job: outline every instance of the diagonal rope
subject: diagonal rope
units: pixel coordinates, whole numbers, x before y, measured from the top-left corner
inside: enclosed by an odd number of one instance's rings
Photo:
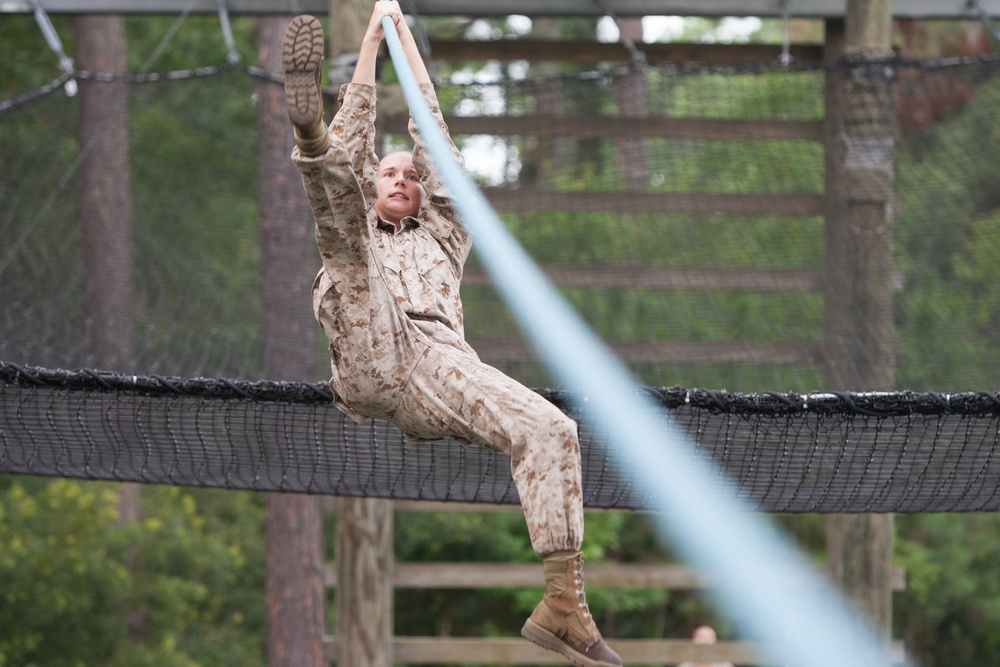
[[[982,22],[986,27],[997,42],[1000,42],[1000,29],[990,15],[978,0],[968,0],[968,5],[972,8],[976,10],[979,15]]]
[[[719,602],[774,650],[774,662],[817,667],[841,667],[854,664],[891,665],[889,649],[829,585],[814,575],[802,555],[770,528],[750,514],[731,510],[741,506],[731,486],[718,484],[719,473],[703,461],[696,461],[690,444],[674,426],[654,418],[657,406],[640,392],[633,379],[564,300],[508,232],[480,192],[448,150],[446,139],[423,100],[391,18],[384,18],[383,26],[389,50],[409,107],[439,171],[453,195],[457,209],[475,237],[478,255],[527,335],[558,379],[581,393],[595,419],[609,434],[613,459],[649,488],[658,490],[651,502],[662,512],[656,516],[657,528],[696,561],[719,580]],[[786,576],[800,575],[813,586],[785,590],[777,596],[772,584]],[[718,493],[707,494],[713,479]]]
[[[225,0],[217,0],[219,19],[225,45],[227,49],[227,61],[231,64],[236,64],[240,62],[240,57],[236,49],[230,22],[228,7]]]
[[[65,52],[62,43],[47,14],[38,0],[29,0],[36,22],[41,30],[50,48],[56,55],[59,61],[60,67],[68,77],[65,81],[65,93],[71,97],[77,93],[77,85],[75,80],[71,78],[74,71],[74,62]]]
[[[614,11],[610,0],[600,0],[601,9],[614,21],[619,30],[621,42],[629,52],[634,66],[641,66],[647,64],[647,58],[645,52],[639,49],[632,38],[628,35],[616,13]]]
[[[790,53],[790,42],[791,0],[781,0],[781,19],[782,25],[781,29],[782,35],[782,50],[780,58],[781,64],[786,66],[792,63],[792,57]]]
[[[140,70],[143,74],[147,73],[152,65],[160,56],[192,11],[196,0],[189,0],[181,12],[174,21],[167,32],[154,49],[153,53],[149,57],[142,65]]]

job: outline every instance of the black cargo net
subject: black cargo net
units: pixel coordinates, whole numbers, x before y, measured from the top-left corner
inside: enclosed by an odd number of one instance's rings
[[[502,504],[519,503],[506,456],[478,447],[464,447],[451,441],[412,445],[392,425],[374,419],[358,426],[332,406],[326,384],[197,379],[41,369],[0,363],[0,472],[267,491]],[[922,512],[1000,510],[1000,393],[947,394],[913,393],[743,394],[683,388],[647,388],[669,418],[695,442],[698,455],[716,461],[751,509],[772,512]],[[584,401],[564,391],[542,390],[541,394],[569,413],[580,423],[585,504],[589,508],[645,509],[652,489],[639,488],[619,472],[604,437],[591,429]]]

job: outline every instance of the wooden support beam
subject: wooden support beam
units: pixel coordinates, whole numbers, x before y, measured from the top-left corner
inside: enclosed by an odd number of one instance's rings
[[[608,11],[602,3],[571,0],[502,0],[486,3],[481,0],[420,0],[417,7],[421,16],[502,16],[514,14],[535,17],[605,16]],[[642,16],[724,16],[781,17],[782,4],[772,0],[615,0],[613,7],[617,17]],[[43,5],[49,14],[121,13],[126,14],[217,14],[219,7],[217,0],[44,0]],[[891,7],[895,18],[978,20],[978,16],[967,0],[896,0]],[[226,0],[226,6],[231,15],[262,15],[310,13],[321,17],[328,7],[328,0]],[[789,5],[792,17],[825,18],[844,17],[844,0],[799,0]],[[31,0],[0,0],[0,13],[30,13],[34,10]],[[986,12],[994,16],[1000,14],[1000,0],[979,0]]]
[[[826,261],[831,279],[825,300],[828,355],[825,384],[833,390],[859,386],[871,391],[895,389],[895,345],[893,293],[886,285],[893,271],[895,119],[891,106],[880,102],[892,98],[892,78],[862,74],[866,69],[859,67],[847,72],[828,72],[825,91],[826,147]],[[894,522],[892,514],[847,514],[827,516],[827,560],[833,577],[847,595],[886,637],[890,636],[892,621],[890,574],[892,566]],[[828,58],[846,54],[860,60],[877,60],[892,55],[892,0],[847,0],[844,21],[827,21]]]
[[[823,289],[826,278],[822,270],[801,268],[709,267],[680,267],[645,265],[565,264],[544,264],[539,267],[554,285],[562,287],[645,289],[724,290],[747,291],[806,291]],[[492,286],[492,280],[481,264],[471,264],[464,267],[463,286]],[[902,270],[893,271],[890,288],[895,292],[902,290],[905,276]]]
[[[610,341],[608,345],[618,358],[627,363],[722,363],[770,365],[817,364],[823,361],[823,350],[819,344],[789,341],[760,342],[756,341],[728,342],[655,341],[621,342]],[[494,363],[502,361],[534,362],[539,360],[534,348],[526,341],[509,339],[470,339],[469,343],[483,359]]]
[[[565,659],[553,652],[542,649],[519,637],[480,638],[460,637],[395,637],[394,654],[396,662],[406,664],[458,664],[462,663],[524,665],[566,665]],[[608,644],[619,653],[624,663],[631,666],[675,664],[686,661],[708,662],[727,661],[738,664],[770,665],[759,645],[742,642],[719,642],[715,644],[695,644],[685,639],[608,639]],[[337,662],[337,641],[331,637],[325,643],[327,661]],[[904,660],[903,645],[893,641],[892,648],[893,664],[902,664]]]
[[[488,41],[430,40],[430,52],[433,60],[454,61],[483,61],[488,60],[574,63],[578,64],[629,63],[633,56],[621,42],[607,43],[584,40],[505,39]],[[782,45],[762,44],[641,43],[636,45],[645,55],[649,63],[696,63],[720,65],[748,63],[779,62],[782,54]],[[800,62],[816,62],[822,59],[822,44],[793,44],[788,51],[794,60]]]
[[[392,583],[395,588],[416,589],[543,588],[542,565],[535,563],[431,562],[403,562],[395,564]],[[587,585],[593,588],[659,588],[671,590],[701,590],[715,587],[712,580],[700,574],[695,568],[667,563],[587,563],[586,568]],[[906,590],[906,576],[904,567],[893,567],[891,584],[894,591]],[[337,584],[337,568],[332,562],[325,566],[325,584],[333,589]],[[797,587],[803,584],[786,577],[772,583],[777,591],[785,587]],[[816,572],[816,576],[822,576],[822,572]]]
[[[821,142],[824,138],[822,120],[718,119],[683,118],[661,116],[641,116],[625,117],[603,116],[568,116],[539,114],[528,116],[444,116],[452,137],[467,135],[530,136],[545,138],[595,138],[606,139],[655,138],[688,140],[757,141],[795,140]],[[387,119],[383,127],[388,132],[395,134],[407,134],[408,115],[402,114]]]
[[[571,213],[612,212],[620,214],[663,213],[736,215],[743,216],[764,215],[800,217],[821,215],[823,210],[823,195],[810,193],[741,193],[737,194],[700,192],[656,192],[625,190],[603,191],[557,191],[523,187],[519,188],[487,188],[483,191],[492,206],[499,212],[524,213],[542,210]]]
[[[449,664],[478,663],[524,665],[566,665],[566,660],[556,653],[545,650],[519,637],[480,638],[460,637],[397,637],[394,642],[394,655],[397,663],[410,664]],[[688,640],[608,640],[609,645],[619,653],[627,665],[660,665],[688,660],[727,660],[744,664],[759,664],[758,653],[751,644],[740,642],[719,642],[713,645],[694,644]],[[329,638],[326,643],[326,658],[333,663],[337,661],[336,638]]]
[[[336,615],[337,631],[342,643],[338,648],[338,655],[342,656],[344,664],[353,667],[390,667],[393,663],[392,647],[393,643],[393,518],[391,501],[377,498],[341,497],[337,499],[337,519],[335,553],[338,580],[348,583],[339,589],[336,598]]]
[[[760,291],[804,291],[820,289],[822,283],[822,272],[817,269],[765,269],[737,267],[691,267],[566,264],[562,265],[539,265],[555,286],[568,287],[646,289],[682,289]],[[463,286],[491,286],[492,281],[482,265],[466,265],[463,278]]]

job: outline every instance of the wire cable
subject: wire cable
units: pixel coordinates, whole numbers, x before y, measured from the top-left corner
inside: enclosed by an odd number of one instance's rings
[[[981,20],[990,32],[996,41],[1000,42],[1000,29],[986,10],[984,9],[979,0],[968,0],[968,5],[977,11]]]
[[[65,81],[65,93],[71,97],[77,93],[77,82],[71,77],[75,69],[73,61],[65,52],[62,43],[47,14],[38,0],[29,0],[32,7],[35,19],[45,38],[50,48],[58,58],[60,67],[66,75],[71,75]]]
[[[634,41],[623,27],[621,21],[614,11],[610,0],[600,0],[601,9],[614,21],[619,30],[621,42],[630,53],[632,64],[635,66],[642,66],[647,64],[648,62],[645,52],[639,49]]]
[[[781,64],[786,66],[790,64],[792,60],[790,52],[790,40],[791,0],[781,0],[782,41],[782,50],[780,58]]]
[[[227,61],[231,64],[235,64],[240,62],[240,56],[236,50],[230,22],[228,8],[225,0],[217,0],[219,20],[223,35],[224,42],[227,48]]]
[[[153,52],[140,68],[140,72],[147,73],[152,65],[160,56],[193,9],[196,0],[189,0],[181,12],[171,25],[167,32],[157,45]]]

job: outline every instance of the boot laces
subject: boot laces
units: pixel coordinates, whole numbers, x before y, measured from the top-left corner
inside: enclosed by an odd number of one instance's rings
[[[581,616],[585,619],[585,623],[593,632],[596,628],[586,598],[583,579],[583,557],[581,553],[573,562],[573,573],[577,600],[577,604],[581,611]]]

